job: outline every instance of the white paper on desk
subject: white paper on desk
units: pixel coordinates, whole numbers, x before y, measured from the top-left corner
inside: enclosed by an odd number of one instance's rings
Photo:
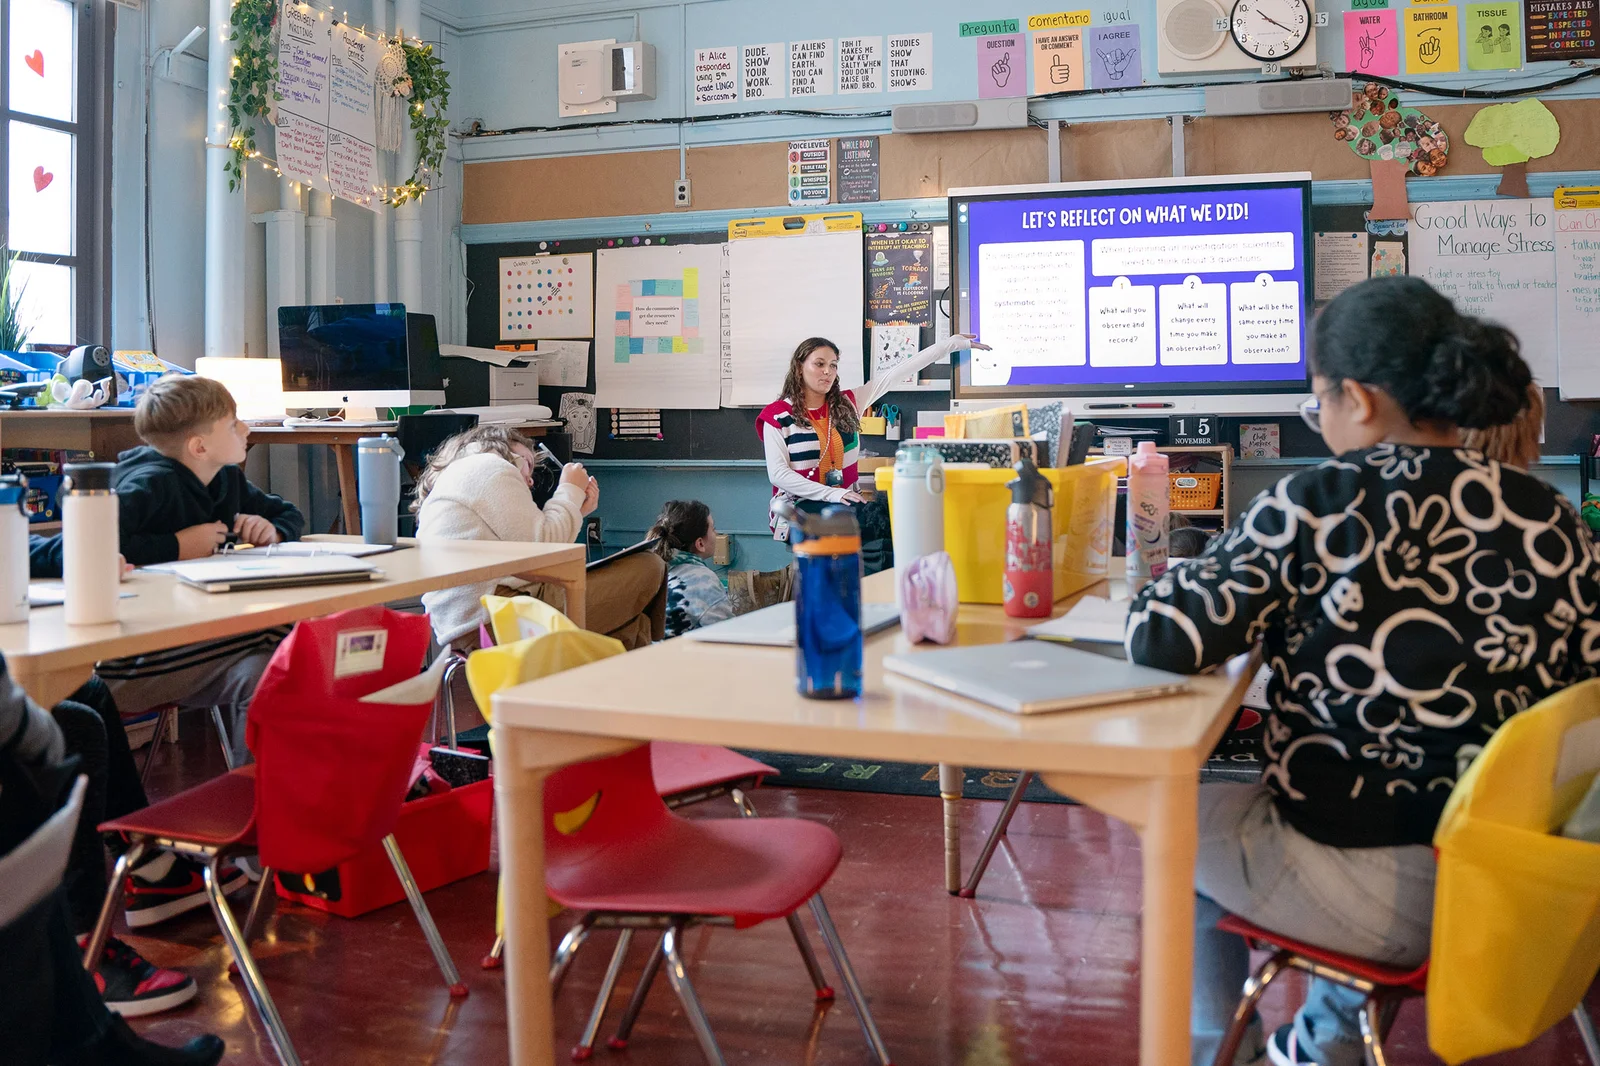
[[[30,582],[28,594],[30,607],[40,607],[60,605],[64,604],[65,598],[64,582],[59,581],[46,581],[42,582]],[[124,590],[120,592],[119,599],[134,598],[138,593]]]
[[[225,552],[226,556],[244,558],[334,556],[357,558],[386,553],[403,549],[406,545],[394,545],[322,541],[297,541]]]
[[[588,383],[588,369],[589,341],[537,340],[536,349],[540,386],[583,388]]]
[[[1082,641],[1123,644],[1130,600],[1110,600],[1100,597],[1084,596],[1065,615],[1030,627],[1027,634],[1035,638],[1059,641]]]

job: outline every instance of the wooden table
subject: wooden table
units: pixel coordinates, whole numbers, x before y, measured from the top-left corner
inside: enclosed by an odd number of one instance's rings
[[[897,628],[866,643],[865,695],[854,701],[813,701],[793,692],[794,651],[674,640],[508,690],[494,697],[497,808],[505,908],[507,1002],[512,1062],[517,1066],[554,1066],[553,1017],[548,976],[550,954],[544,881],[542,788],[545,777],[561,766],[626,750],[645,740],[660,739],[851,758],[1016,768],[1035,771],[1050,788],[1130,824],[1142,837],[1143,871],[1140,1062],[1145,1066],[1177,1066],[1190,1060],[1189,1027],[1199,769],[1229,724],[1255,669],[1243,656],[1221,674],[1197,678],[1186,695],[1022,718],[884,674],[883,657],[910,648]],[[1004,641],[1022,629],[993,607],[962,607],[958,639],[965,644]],[[891,575],[877,575],[865,584],[868,599],[889,595]],[[1088,591],[1108,594],[1105,584]]]
[[[568,614],[578,625],[584,625],[585,551],[582,545],[442,540],[405,541],[411,548],[370,557],[386,577],[368,582],[214,594],[188,587],[170,575],[139,570],[123,586],[137,595],[120,600],[119,622],[96,626],[67,626],[60,606],[32,609],[28,622],[0,626],[0,649],[11,674],[36,701],[48,707],[69,695],[88,679],[98,661],[146,653],[199,641],[223,638],[357,607],[390,602],[449,587],[510,577],[556,584],[567,590]]]
[[[81,450],[93,452],[96,461],[115,462],[118,452],[137,446],[141,443],[133,429],[133,408],[119,408],[82,411],[0,408],[0,447]]]
[[[299,444],[328,446],[333,450],[338,477],[344,533],[355,534],[361,533],[361,524],[354,447],[361,438],[395,433],[396,423],[359,426],[337,423],[252,426],[247,448],[260,444]],[[563,424],[555,420],[539,420],[507,426],[525,435],[537,437]]]

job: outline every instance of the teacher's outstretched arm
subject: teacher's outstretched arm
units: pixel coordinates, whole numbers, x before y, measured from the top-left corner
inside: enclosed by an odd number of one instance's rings
[[[919,351],[915,356],[877,374],[863,386],[853,391],[854,403],[858,414],[862,414],[886,393],[890,391],[893,384],[949,356],[956,351],[969,349],[990,350],[989,346],[976,341],[972,335],[954,334],[943,342],[937,343]]]

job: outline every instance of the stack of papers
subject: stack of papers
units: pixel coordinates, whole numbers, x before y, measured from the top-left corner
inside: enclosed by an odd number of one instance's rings
[[[265,557],[307,557],[340,556],[348,558],[360,558],[404,549],[406,545],[394,545],[342,542],[298,541],[244,549],[229,550],[221,554],[230,557],[242,558]]]
[[[1065,615],[1030,627],[1028,635],[1034,638],[1066,642],[1077,641],[1123,644],[1130,600],[1110,600],[1100,597],[1084,596]]]

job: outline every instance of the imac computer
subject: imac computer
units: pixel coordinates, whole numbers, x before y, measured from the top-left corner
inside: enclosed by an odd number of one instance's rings
[[[1079,418],[1121,417],[1192,412],[1233,415],[1293,413],[1310,390],[1306,354],[1311,315],[1311,174],[1284,174],[1076,183],[954,190],[949,193],[953,330],[975,334],[993,350],[962,352],[952,375],[952,400],[959,409],[1029,398],[1068,399]]]
[[[403,303],[283,306],[278,309],[280,354],[285,407],[292,408],[345,408],[348,412],[444,403],[445,398],[436,325],[432,315],[408,314]]]

